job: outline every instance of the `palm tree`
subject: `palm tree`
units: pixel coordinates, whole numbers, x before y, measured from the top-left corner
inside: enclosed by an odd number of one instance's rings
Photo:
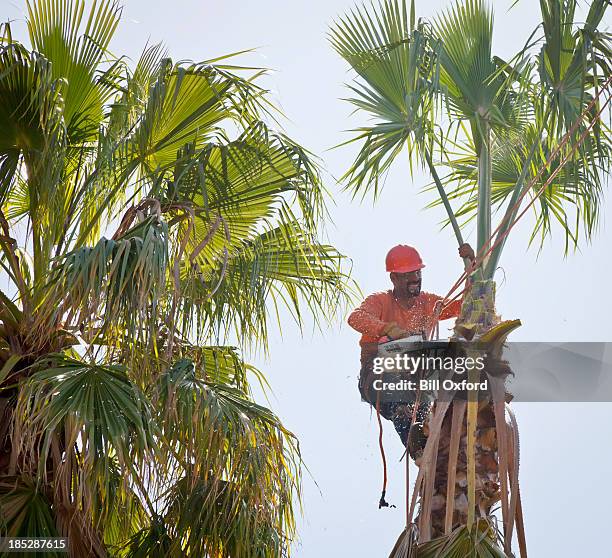
[[[285,306],[301,325],[305,311],[324,321],[343,308],[351,291],[338,251],[320,242],[317,232],[326,208],[316,164],[302,147],[264,123],[279,117],[258,81],[263,71],[233,66],[228,56],[199,63],[172,63],[161,46],[148,46],[134,66],[110,53],[110,43],[122,10],[113,0],[102,0],[87,8],[83,0],[37,0],[28,4],[29,47],[15,39],[8,24],[0,30],[0,264],[4,281],[0,297],[0,512],[4,536],[68,536],[71,556],[198,556],[243,558],[287,556],[295,527],[294,504],[300,493],[300,459],[296,440],[271,411],[253,401],[248,381],[254,377],[265,385],[265,376],[241,358],[241,349],[266,349],[269,325]]]
[[[493,55],[493,11],[484,0],[460,0],[431,21],[416,19],[415,1],[383,0],[378,4],[357,7],[333,25],[330,36],[332,45],[357,74],[349,101],[374,122],[360,128],[347,143],[359,142],[360,151],[344,178],[354,195],[379,194],[379,181],[400,153],[408,152],[411,171],[422,166],[430,172],[437,198],[433,205],[443,204],[459,245],[463,242],[462,225],[475,219],[478,256],[475,267],[466,267],[467,284],[460,317],[454,329],[458,338],[491,340],[499,357],[500,345],[511,330],[520,324],[518,320],[500,324],[495,311],[495,274],[510,228],[529,206],[534,208],[535,224],[531,240],[546,238],[558,224],[566,238],[566,250],[577,245],[582,234],[588,239],[597,231],[599,204],[610,169],[611,135],[601,116],[609,100],[611,46],[610,35],[600,29],[609,1],[591,0],[584,23],[576,23],[577,0],[540,0],[542,20],[516,56],[507,61]],[[494,503],[501,499],[504,529],[504,552],[509,555],[515,516],[521,549],[525,554],[516,467],[513,453],[517,426],[507,427],[504,401],[480,405],[474,397],[469,403],[438,404],[430,419],[428,444],[420,461],[420,475],[419,556],[466,556],[468,547],[479,556],[504,555],[493,548],[497,537],[487,521]],[[410,525],[394,551],[407,553],[412,534]],[[467,445],[460,447],[461,434],[467,434]],[[492,215],[501,215],[494,228]]]

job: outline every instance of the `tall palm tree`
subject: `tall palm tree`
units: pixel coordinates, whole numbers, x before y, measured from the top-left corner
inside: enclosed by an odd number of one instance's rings
[[[385,0],[356,8],[333,24],[330,42],[357,74],[350,102],[372,119],[346,143],[359,142],[360,151],[344,178],[355,195],[378,194],[380,180],[399,154],[408,152],[411,172],[420,165],[430,172],[437,198],[434,204],[443,204],[459,244],[463,243],[462,224],[476,220],[478,265],[465,271],[469,281],[455,335],[492,341],[499,354],[499,344],[520,321],[499,324],[495,311],[495,274],[509,231],[528,203],[535,207],[535,223],[532,240],[548,236],[557,222],[566,237],[566,249],[577,244],[582,233],[588,239],[597,230],[599,204],[610,169],[612,137],[601,116],[610,94],[611,36],[600,29],[609,1],[591,0],[584,23],[576,23],[577,0],[540,0],[542,20],[516,56],[506,61],[493,55],[493,13],[486,0],[459,0],[433,20],[417,20],[414,0],[409,8],[404,0]],[[421,459],[421,495],[419,556],[466,556],[468,547],[481,556],[504,555],[494,548],[496,535],[486,522],[494,503],[501,498],[504,526],[504,552],[509,555],[514,520],[521,524],[515,455],[509,450],[515,445],[516,425],[507,428],[503,401],[491,406],[472,401],[438,405],[430,422],[428,445]],[[394,551],[408,552],[408,534]],[[462,434],[467,434],[467,446],[459,447]],[[497,225],[492,225],[494,213],[500,215]],[[481,531],[492,533],[492,537],[480,537]]]
[[[279,117],[258,81],[263,72],[234,66],[225,57],[200,63],[172,63],[161,46],[147,47],[134,67],[108,49],[122,12],[113,0],[102,0],[87,8],[83,0],[39,0],[27,3],[29,46],[13,37],[9,24],[0,31],[0,259],[3,281],[0,300],[0,514],[4,536],[68,536],[71,556],[200,556],[241,558],[286,556],[294,530],[294,503],[300,492],[300,461],[296,440],[271,411],[253,402],[248,379],[266,382],[263,374],[241,359],[241,349],[266,348],[269,326],[284,305],[300,325],[307,310],[323,321],[344,306],[351,291],[338,251],[320,242],[317,231],[326,208],[316,166],[302,147],[264,123]]]

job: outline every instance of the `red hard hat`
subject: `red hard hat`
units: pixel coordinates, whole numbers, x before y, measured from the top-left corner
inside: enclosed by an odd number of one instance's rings
[[[416,271],[426,267],[416,249],[410,246],[404,245],[397,245],[390,250],[386,257],[386,272],[407,273]]]

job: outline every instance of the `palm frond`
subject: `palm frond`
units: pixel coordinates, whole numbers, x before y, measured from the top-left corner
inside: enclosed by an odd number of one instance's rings
[[[57,355],[37,364],[38,371],[31,375],[20,394],[16,412],[15,456],[35,466],[39,481],[46,477],[49,455],[61,461],[55,464],[59,478],[67,474],[68,487],[72,481],[70,471],[80,477],[80,494],[91,506],[92,498],[87,493],[86,481],[90,482],[89,489],[98,484],[102,493],[108,496],[113,484],[112,473],[116,459],[122,473],[136,476],[135,464],[150,459],[155,448],[154,432],[150,404],[142,392],[130,380],[123,366],[90,364],[62,355]],[[56,443],[61,443],[66,452],[65,458],[56,454]],[[103,505],[108,506],[112,500],[107,497]],[[99,512],[109,512],[108,508]]]
[[[495,530],[485,521],[480,521],[471,531],[466,527],[459,528],[447,536],[438,538],[419,546],[417,553],[417,558],[463,558],[469,556],[475,558],[506,558],[506,554],[499,547]]]
[[[534,210],[535,223],[530,241],[539,239],[540,247],[544,241],[554,230],[554,222],[560,227],[566,240],[565,249],[576,247],[581,234],[588,240],[597,232],[600,219],[600,207],[603,194],[603,178],[607,173],[605,161],[611,156],[610,146],[601,143],[604,159],[599,158],[600,150],[586,148],[584,156],[569,160],[539,198]],[[554,147],[547,139],[541,140],[532,157],[529,155],[532,143],[538,144],[538,135],[535,126],[531,125],[525,128],[519,137],[494,142],[492,168],[492,206],[500,209],[511,199],[525,164],[529,164],[524,182],[531,184],[531,191],[534,196],[558,169],[559,159],[547,164]],[[466,221],[474,218],[477,210],[476,190],[478,166],[476,157],[467,149],[462,155],[455,157],[448,162],[450,171],[445,181],[448,186],[455,185],[449,191],[449,197],[454,200],[461,200],[462,204],[456,215]],[[571,146],[563,150],[561,158],[570,150]]]
[[[39,327],[46,327],[70,314],[69,320],[80,325],[83,333],[99,328],[104,332],[115,329],[117,324],[121,324],[125,334],[139,340],[154,336],[157,307],[165,292],[168,261],[168,232],[166,223],[157,216],[149,216],[115,239],[102,238],[94,247],[83,247],[66,254],[51,274],[45,297],[39,310]]]
[[[433,151],[436,101],[437,46],[426,24],[411,25],[405,0],[386,0],[378,7],[359,6],[332,27],[330,38],[333,47],[350,65],[359,77],[356,83],[348,87],[355,96],[347,100],[357,108],[364,111],[375,121],[354,131],[358,134],[346,143],[358,142],[362,145],[355,161],[345,176],[353,192],[365,194],[372,186],[376,196],[380,186],[379,181],[402,150],[407,148],[411,161],[422,161],[424,148]]]
[[[192,146],[191,157],[217,138],[226,138],[223,129],[236,124],[240,127],[257,119],[265,102],[260,99],[264,92],[252,81],[257,75],[244,78],[205,62],[189,65],[175,64],[169,59],[161,58],[160,48],[145,52],[135,74],[136,84],[128,79],[126,92],[118,101],[111,112],[108,129],[102,129],[98,152],[91,172],[74,193],[75,221],[79,223],[79,228],[71,233],[77,244],[89,243],[95,236],[104,217],[113,211],[129,191],[132,199],[138,199],[145,190],[155,184],[154,177],[173,172],[177,163],[177,153],[183,153],[186,146]],[[148,83],[147,94],[145,101],[140,97]]]
[[[205,324],[217,331],[247,332],[249,339],[265,346],[270,318],[278,319],[280,307],[285,307],[291,312],[298,325],[302,325],[304,310],[315,316],[323,309],[328,317],[343,311],[357,290],[350,287],[350,280],[343,267],[343,257],[331,246],[320,244],[312,237],[305,234],[299,223],[288,221],[243,242],[229,253],[224,266],[222,260],[217,260],[216,265],[203,265],[193,269],[182,281],[181,291],[184,297],[184,314],[195,318],[194,331],[207,331]]]
[[[594,120],[599,111],[603,98],[589,111],[585,111],[610,73],[610,35],[596,29],[605,15],[607,1],[597,0],[592,3],[585,23],[579,28],[573,19],[577,8],[577,0],[564,0],[560,1],[540,0],[544,36],[538,57],[538,79],[544,90],[542,94],[544,107],[541,112],[551,141],[560,141],[564,135],[571,133],[570,143],[579,145],[572,163],[583,168],[588,178],[586,187],[598,190],[601,186],[601,164],[590,166],[593,161],[602,162],[605,169],[610,156],[610,135],[608,127]],[[594,126],[582,142],[581,137],[593,122]]]
[[[284,538],[293,534],[293,498],[300,490],[298,478],[299,456],[292,434],[285,429],[273,413],[251,401],[243,392],[227,385],[209,383],[206,369],[197,368],[191,360],[184,359],[177,362],[158,379],[155,398],[163,409],[162,446],[176,461],[176,481],[167,488],[163,498],[167,505],[164,517],[173,541],[175,553],[179,550],[190,556],[248,552],[248,556],[282,556],[288,541]]]
[[[35,480],[29,477],[14,477],[10,478],[4,477],[0,483],[0,512],[2,537],[55,537],[59,536],[54,520],[50,502],[38,488]],[[61,555],[57,552],[56,557]]]
[[[239,121],[243,119],[247,120],[258,115],[260,104],[258,100],[261,90],[250,80],[244,79],[204,62],[188,66],[180,65],[173,66],[171,60],[165,59],[161,64],[151,90],[142,117],[130,138],[130,145],[134,149],[141,164],[151,171],[173,165],[178,149],[191,142],[199,149],[209,140],[223,121],[229,119]]]
[[[478,153],[483,142],[483,122],[502,130],[509,127],[508,117],[513,114],[512,91],[505,88],[505,80],[500,72],[501,68],[492,53],[493,29],[493,13],[484,0],[455,1],[452,7],[436,18],[434,26],[435,34],[440,40],[440,83],[451,117],[466,120],[470,123],[472,140]]]
[[[99,125],[103,118],[104,105],[118,90],[117,66],[113,65],[105,69],[101,69],[109,56],[108,47],[119,22],[121,9],[115,0],[104,0],[94,4],[85,16],[85,0],[39,0],[35,2],[28,1],[28,29],[33,49],[40,53],[51,62],[51,73],[53,78],[64,82],[63,96],[64,102],[63,114],[70,144],[75,144],[90,140],[97,134]]]
[[[25,164],[27,171],[30,175],[36,173],[42,178],[51,177],[58,172],[57,166],[49,155],[51,149],[60,158],[62,147],[62,128],[61,111],[63,106],[62,85],[52,74],[51,65],[47,59],[36,53],[31,53],[18,43],[11,42],[0,47],[0,127],[2,131],[0,138],[0,202],[5,202],[13,181],[18,177],[21,165]]]

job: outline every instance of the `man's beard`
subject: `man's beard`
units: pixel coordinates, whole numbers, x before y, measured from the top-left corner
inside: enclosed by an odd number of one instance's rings
[[[415,297],[419,295],[421,291],[421,281],[416,282],[406,283],[406,291],[409,297]]]

